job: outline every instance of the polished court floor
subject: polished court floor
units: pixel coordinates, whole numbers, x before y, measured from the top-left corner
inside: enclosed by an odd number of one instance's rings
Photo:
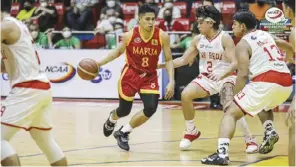
[[[117,102],[80,102],[58,101],[53,104],[53,113],[54,133],[57,141],[64,151],[67,157],[69,165],[74,166],[160,166],[181,166],[185,165],[196,166],[202,166],[200,160],[204,157],[215,152],[217,145],[218,126],[223,115],[223,111],[218,111],[202,109],[196,111],[196,125],[202,134],[200,138],[194,142],[189,151],[179,151],[179,142],[183,135],[185,125],[182,113],[178,104],[165,104],[160,105],[156,114],[145,124],[141,127],[136,129],[131,133],[129,142],[131,148],[129,152],[123,151],[118,148],[115,140],[112,135],[107,139],[103,134],[102,127],[111,110],[117,106]],[[245,153],[245,146],[242,134],[238,129],[235,134],[230,146],[230,158],[232,166],[288,166],[287,155],[288,132],[284,122],[286,113],[280,112],[275,112],[275,127],[280,136],[280,139],[272,153],[266,155],[256,154],[249,155]],[[26,166],[37,165],[45,166],[49,165],[46,159],[29,135],[30,134],[20,130],[11,142],[20,156],[21,164]],[[258,118],[252,118],[247,116],[247,121],[252,132],[256,137],[259,144],[262,140],[263,128]],[[127,123],[133,114],[142,108],[142,103],[134,103],[132,113],[118,122],[116,129]],[[208,104],[197,104],[195,109],[204,108]]]

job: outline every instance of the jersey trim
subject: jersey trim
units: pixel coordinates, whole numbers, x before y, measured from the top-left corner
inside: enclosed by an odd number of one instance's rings
[[[147,39],[145,39],[142,35],[140,31],[140,27],[138,27],[138,31],[141,38],[145,43],[149,42],[153,37],[154,35],[155,27],[153,26],[152,32],[150,37]]]
[[[140,93],[145,94],[159,94],[159,90],[155,90],[145,89],[140,89]]]
[[[292,78],[290,74],[291,73],[284,73],[276,71],[271,70],[266,72],[265,72],[257,76],[252,79],[252,82],[262,82],[275,83],[280,85],[286,87],[292,86],[293,80],[292,82]]]
[[[124,95],[124,93],[122,91],[121,83],[122,79],[126,72],[128,68],[128,66],[126,66],[123,71],[120,77],[118,84],[118,89],[120,97],[122,97],[124,100],[129,101],[133,101],[133,98],[135,97],[131,97]]]
[[[212,39],[210,39],[205,36],[206,39],[210,42],[211,42],[217,38],[220,34],[222,31],[221,29]]]

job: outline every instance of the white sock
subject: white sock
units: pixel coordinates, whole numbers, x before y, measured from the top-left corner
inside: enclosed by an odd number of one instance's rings
[[[248,140],[252,138],[252,135],[248,127],[248,125],[244,117],[241,118],[241,119],[237,121],[237,127],[238,125],[244,134],[245,140],[247,143],[247,139]]]
[[[125,125],[121,130],[121,131],[125,133],[126,132],[131,132],[133,129],[130,125],[129,123]]]
[[[117,120],[115,120],[112,118],[113,112],[111,115],[110,113],[109,120],[109,121],[113,123],[117,123]]]
[[[266,131],[270,131],[274,130],[274,126],[273,121],[269,120],[266,120],[263,124],[264,127]]]
[[[197,130],[194,124],[194,120],[187,120],[185,121],[186,125],[186,128],[187,132],[192,132],[195,128],[197,133]]]
[[[228,151],[230,140],[231,139],[225,138],[219,138],[218,141],[218,152],[220,157],[223,158],[227,157],[228,155]]]

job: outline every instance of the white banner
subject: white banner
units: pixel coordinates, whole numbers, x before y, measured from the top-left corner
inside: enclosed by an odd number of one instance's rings
[[[125,63],[125,54],[115,60],[101,67],[98,76],[94,80],[90,81],[86,81],[81,79],[78,75],[76,69],[79,62],[80,61],[85,58],[90,58],[95,60],[99,60],[107,56],[110,50],[43,50],[38,50],[38,51],[42,66],[51,82],[53,97],[83,98],[118,98],[118,86],[117,84],[120,77],[121,71]],[[9,95],[10,87],[7,74],[1,74],[1,95],[4,96]],[[160,88],[161,98],[162,96],[162,75],[161,71],[158,71],[158,79]],[[140,97],[137,94],[136,98]],[[162,58],[160,55],[160,62]]]

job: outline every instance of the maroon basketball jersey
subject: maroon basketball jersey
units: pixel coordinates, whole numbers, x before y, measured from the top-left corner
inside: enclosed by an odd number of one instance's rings
[[[161,53],[162,47],[160,36],[160,29],[156,27],[153,28],[153,34],[150,39],[146,41],[142,38],[140,33],[139,31],[140,27],[136,27],[133,29],[133,33],[130,41],[126,48],[126,61],[127,65],[138,70],[142,72],[151,73],[155,72],[157,68],[158,61],[160,53]]]

